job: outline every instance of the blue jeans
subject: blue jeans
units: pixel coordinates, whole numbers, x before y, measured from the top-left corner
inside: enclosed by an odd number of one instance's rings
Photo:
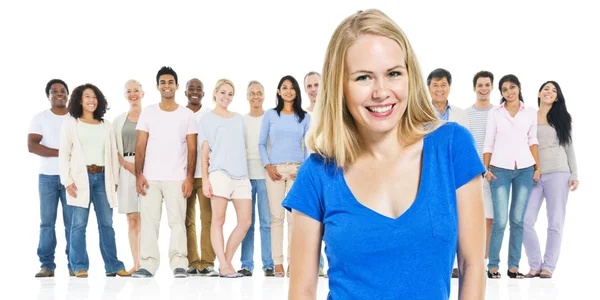
[[[534,182],[533,178],[534,172],[534,166],[528,168],[511,170],[494,167],[490,167],[490,171],[498,178],[491,180],[490,185],[494,210],[494,217],[489,248],[489,258],[488,269],[498,269],[500,261],[499,256],[507,223],[510,219],[510,229],[508,260],[508,268],[519,268],[523,239],[523,231],[524,217],[528,201]],[[512,199],[509,212],[509,195],[512,186]]]
[[[269,203],[266,186],[264,179],[251,179],[252,193],[252,222],[242,242],[241,257],[242,268],[247,269],[252,272],[254,268],[254,263],[253,259],[254,251],[254,237],[256,206],[258,201],[258,210],[260,226],[261,250],[261,255],[263,267],[263,271],[268,268],[273,269],[274,267],[271,251],[271,216],[269,207]]]
[[[65,252],[69,259],[69,241],[72,218],[72,212],[70,207],[66,202],[66,188],[61,184],[59,175],[49,175],[39,174],[39,179],[38,186],[40,201],[40,216],[41,220],[40,227],[40,234],[37,252],[42,268],[47,268],[54,271],[56,267],[54,260],[55,249],[57,243],[55,231],[55,226],[57,215],[57,211],[59,200],[61,204],[66,241],[66,248]],[[70,262],[67,267],[71,269]]]
[[[105,265],[105,271],[107,274],[114,273],[125,268],[123,263],[117,259],[117,253],[115,241],[115,234],[112,225],[112,219],[113,211],[108,202],[105,185],[104,173],[92,174],[88,172],[90,192],[90,203],[93,203],[98,225],[100,244],[100,249]],[[89,270],[89,261],[86,248],[86,230],[90,208],[85,208],[72,206],[72,217],[70,255],[70,263],[74,271],[85,270]]]

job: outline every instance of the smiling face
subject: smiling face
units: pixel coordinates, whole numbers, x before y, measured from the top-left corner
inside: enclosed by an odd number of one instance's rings
[[[519,97],[520,89],[517,84],[509,81],[505,81],[502,85],[501,88],[501,92],[503,97],[506,101],[508,103],[512,103],[516,101],[519,101]]]
[[[489,101],[490,99],[490,94],[493,87],[491,82],[491,78],[487,77],[479,77],[476,82],[476,85],[474,89],[475,92],[477,97],[477,101]]]
[[[223,83],[213,94],[213,96],[217,105],[223,107],[221,108],[227,109],[232,100],[234,95],[234,91],[232,86],[226,83]]]
[[[65,108],[67,103],[67,98],[68,94],[66,89],[64,85],[60,83],[55,83],[51,85],[49,92],[49,96],[48,98],[51,103],[52,108]]]
[[[132,82],[130,82],[126,84],[125,89],[125,97],[128,101],[130,105],[131,106],[138,104],[136,105],[141,105],[141,101],[144,96],[144,93],[138,83]]]
[[[202,99],[203,99],[204,95],[203,84],[198,80],[194,80],[194,79],[187,82],[185,94],[188,99],[188,102],[193,105],[200,105]]]
[[[248,91],[247,98],[250,104],[251,108],[261,108],[264,101],[264,92],[262,87],[258,84],[253,84],[249,86]]]
[[[442,105],[447,103],[448,96],[450,91],[450,85],[446,76],[441,78],[432,78],[431,82],[429,86],[429,90],[433,103]]]
[[[307,95],[308,95],[311,102],[316,102],[316,99],[318,91],[320,78],[319,75],[313,74],[311,75],[306,77],[305,84],[305,91]]]
[[[92,88],[88,88],[83,91],[81,103],[83,111],[85,112],[86,111],[93,114],[93,113],[96,109],[98,105],[98,101],[95,93]]]
[[[157,86],[157,88],[161,94],[161,98],[163,99],[170,100],[174,99],[176,90],[178,89],[178,85],[175,83],[175,79],[173,75],[167,74],[159,76],[159,82]]]
[[[344,92],[345,103],[356,124],[359,131],[363,136],[375,133],[385,133],[398,129],[399,122],[407,107],[408,91],[408,76],[405,61],[405,53],[395,41],[386,37],[371,35],[361,35],[352,46],[348,48],[345,60],[346,73],[345,77]]]
[[[284,80],[277,92],[282,98],[285,102],[291,102],[295,101],[296,97],[296,91],[291,81],[286,79],[287,80]]]
[[[552,106],[555,101],[557,101],[557,90],[556,86],[552,83],[547,83],[538,94],[541,103],[548,104],[546,105]]]

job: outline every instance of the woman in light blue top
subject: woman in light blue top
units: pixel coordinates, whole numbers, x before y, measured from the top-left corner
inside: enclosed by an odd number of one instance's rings
[[[204,196],[211,199],[212,215],[210,236],[212,245],[220,264],[220,276],[228,278],[244,277],[232,266],[232,258],[251,224],[252,208],[251,184],[249,179],[246,154],[244,124],[242,116],[227,109],[232,100],[235,91],[233,83],[226,79],[222,79],[217,82],[212,98],[216,102],[215,109],[203,116],[199,122],[198,143],[202,145],[202,158],[200,162],[202,167],[202,184]],[[237,224],[230,236],[224,249],[223,225],[225,221],[227,206],[229,199],[233,202],[237,216]]]
[[[310,124],[310,116],[302,108],[300,85],[294,77],[287,75],[279,81],[277,93],[277,106],[273,109],[268,110],[263,117],[259,141],[259,149],[262,161],[268,174],[266,183],[272,220],[271,225],[272,254],[275,267],[275,277],[284,277],[283,258],[283,222],[285,218],[285,209],[281,206],[282,202],[293,183],[300,164],[307,158],[307,150],[303,143]],[[290,238],[291,226],[291,220],[288,215],[288,242]],[[267,141],[269,141],[270,151],[267,153]],[[288,276],[289,274],[289,246],[288,248]]]

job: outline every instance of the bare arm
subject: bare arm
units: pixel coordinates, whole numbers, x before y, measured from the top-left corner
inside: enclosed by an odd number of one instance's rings
[[[288,300],[312,300],[317,299],[316,294],[318,283],[319,260],[320,250],[323,233],[323,224],[315,220],[300,212],[294,210],[291,215],[294,226],[292,228],[291,250],[290,257],[291,260],[290,265],[293,269],[291,271],[289,293]]]
[[[43,136],[38,134],[28,134],[28,151],[37,155],[44,157],[58,157],[59,150],[46,147],[46,146],[40,144],[41,141]]]
[[[484,270],[485,238],[485,223],[483,203],[483,198],[481,177],[477,176],[466,184],[460,187],[457,191],[458,225],[458,248],[457,252],[459,272],[459,300],[476,299],[484,299],[486,282]]]
[[[492,153],[484,153],[483,156],[483,162],[484,166],[486,169],[487,170],[489,169],[491,160]]]
[[[186,137],[187,142],[188,154],[187,177],[189,180],[190,178],[193,180],[195,172],[197,160],[197,134],[188,134]]]
[[[201,167],[202,173],[202,178],[208,180],[208,174],[210,151],[211,151],[207,141],[205,140],[202,144],[202,163]]]
[[[138,130],[138,132],[136,144],[135,167],[135,172],[136,176],[142,174],[143,172],[144,165],[145,159],[145,155],[149,133],[145,131],[141,130]]]
[[[530,151],[535,161],[535,169],[541,171],[540,163],[539,162],[539,158],[538,145],[536,144],[530,146]]]

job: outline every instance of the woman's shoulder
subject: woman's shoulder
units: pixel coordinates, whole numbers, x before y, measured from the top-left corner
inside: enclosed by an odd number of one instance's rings
[[[472,135],[468,129],[461,125],[455,122],[447,122],[440,126],[432,132],[427,135],[426,138],[429,139],[432,144],[436,146],[440,146],[446,144],[453,144],[467,142],[473,139]]]

